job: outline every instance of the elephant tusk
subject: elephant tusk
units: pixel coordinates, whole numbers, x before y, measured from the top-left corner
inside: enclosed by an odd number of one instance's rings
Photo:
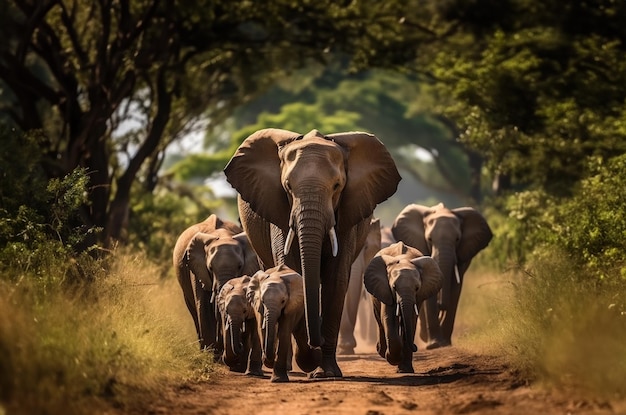
[[[288,254],[295,235],[294,234],[293,228],[290,227],[285,241],[284,252],[285,257]]]
[[[401,304],[397,303],[396,310],[396,317],[400,316],[400,305]]]
[[[242,332],[245,332],[246,330],[246,325],[245,320],[242,324]]]
[[[458,265],[455,265],[454,269],[455,273],[456,280],[457,284],[461,284],[459,271],[458,269]]]
[[[215,303],[215,290],[212,290],[212,293],[210,298],[210,302],[211,304]]]
[[[261,329],[264,330],[266,329],[266,320],[264,317],[262,321]]]
[[[332,251],[333,257],[336,257],[338,252],[338,242],[336,232],[334,227],[332,227],[329,231],[329,236],[331,241]]]
[[[414,304],[414,309],[416,316],[419,316],[419,313],[417,304]]]

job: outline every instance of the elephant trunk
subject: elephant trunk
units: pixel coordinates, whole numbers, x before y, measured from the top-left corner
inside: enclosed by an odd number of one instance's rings
[[[415,334],[415,330],[417,322],[417,314],[416,312],[417,308],[413,292],[408,294],[400,295],[398,300],[399,302],[401,313],[400,317],[401,321],[402,339],[405,350],[413,352],[417,352],[417,348],[414,342]]]
[[[451,302],[452,284],[457,284],[457,279],[455,275],[455,271],[457,267],[457,262],[456,253],[453,246],[449,248],[433,248],[432,257],[438,264],[442,272],[443,276],[441,292],[442,293],[440,306],[441,310],[448,310]]]
[[[269,368],[273,368],[276,354],[275,344],[277,319],[278,319],[278,313],[266,305],[263,324],[264,328],[263,335],[264,333],[263,346],[263,363]]]
[[[234,321],[229,317],[226,322],[224,333],[224,362],[230,366],[236,363],[239,357],[243,352],[243,344],[241,339],[242,325],[242,321]]]
[[[322,243],[326,232],[326,226],[321,220],[321,215],[319,211],[313,211],[306,209],[302,209],[297,221],[297,231],[300,250],[301,267],[304,284],[305,306],[305,314],[307,333],[309,346],[313,348],[321,348],[322,344],[320,312],[320,290],[321,280],[320,276]]]

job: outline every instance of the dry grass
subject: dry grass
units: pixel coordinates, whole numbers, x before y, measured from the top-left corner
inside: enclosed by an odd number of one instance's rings
[[[556,256],[528,266],[531,271],[513,271],[502,273],[471,268],[464,284],[456,330],[456,343],[463,347],[490,353],[504,354],[514,367],[529,379],[551,387],[578,388],[580,393],[606,398],[626,395],[626,341],[625,284],[621,282],[610,284],[586,281],[580,271]]]
[[[35,278],[25,277],[17,284],[0,281],[0,402],[4,403],[7,413],[71,414],[96,413],[111,405],[128,408],[144,393],[155,391],[162,382],[182,381],[187,377],[205,376],[212,371],[212,362],[198,351],[193,323],[184,305],[178,284],[173,278],[161,281],[157,268],[144,259],[126,254],[117,254],[107,276],[85,286],[71,289],[47,286],[44,293]]]

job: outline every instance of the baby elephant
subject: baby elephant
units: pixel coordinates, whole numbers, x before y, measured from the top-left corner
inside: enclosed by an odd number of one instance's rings
[[[417,351],[414,340],[419,307],[425,299],[437,293],[442,285],[443,275],[437,263],[430,256],[424,256],[420,251],[400,241],[380,250],[370,262],[364,273],[364,283],[367,291],[371,293],[374,313],[379,329],[377,348],[379,355],[384,358],[392,365],[398,365],[398,373],[414,373],[412,362],[412,353]]]
[[[263,351],[263,363],[274,370],[270,382],[289,382],[288,371],[291,366],[292,348],[292,335],[295,340],[296,347],[295,358],[297,365],[305,372],[312,372],[317,366],[315,356],[307,342],[306,321],[304,317],[304,300],[303,279],[301,275],[285,265],[281,265],[264,271],[259,271],[254,274],[248,286],[248,297],[256,313],[261,335],[261,347]]]
[[[263,376],[261,356],[261,349],[255,313],[247,298],[246,291],[251,279],[248,275],[232,279],[225,283],[219,292],[217,302],[221,318],[221,325],[224,342],[223,361],[232,371],[245,373],[254,376]]]

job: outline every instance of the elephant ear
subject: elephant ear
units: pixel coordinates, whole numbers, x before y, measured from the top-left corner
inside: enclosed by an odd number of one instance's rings
[[[348,132],[328,135],[327,138],[332,139],[348,152],[346,164],[347,174],[347,179],[338,208],[338,217],[344,226],[352,226],[371,215],[378,204],[386,200],[395,193],[401,178],[393,159],[383,143],[374,135],[363,132]]]
[[[268,276],[263,270],[259,270],[250,278],[248,284],[246,288],[246,297],[249,303],[256,309],[258,309],[258,304],[260,297],[260,280]]]
[[[461,219],[461,226],[462,236],[457,249],[457,258],[460,263],[469,262],[477,253],[488,245],[493,236],[492,232],[485,218],[476,210],[470,207],[463,207],[461,208],[452,209],[452,212]]]
[[[426,299],[438,293],[442,286],[443,280],[443,274],[437,262],[431,256],[421,256],[411,260],[411,261],[419,271],[422,279],[421,287],[417,294],[416,303],[419,304]]]
[[[292,315],[300,310],[304,312],[304,295],[303,280],[302,276],[295,271],[291,270],[281,275],[281,279],[285,282],[289,295],[289,300],[285,307],[284,312],[287,315]]]
[[[389,285],[387,270],[387,262],[394,261],[393,257],[379,253],[371,260],[364,273],[364,284],[368,292],[383,303],[387,305],[393,305],[394,301],[393,294]]]
[[[414,204],[410,204],[403,209],[396,218],[391,229],[393,236],[397,241],[402,241],[408,245],[416,248],[426,255],[430,255],[430,249],[425,238],[425,232],[424,221],[427,216],[435,211],[431,208],[426,206]]]
[[[253,249],[245,232],[241,232],[233,236],[233,239],[237,240],[241,247],[244,257],[244,262],[241,274],[252,275],[260,269],[258,257]]]
[[[222,286],[217,297],[217,305],[219,310],[221,314],[225,314],[226,308],[225,302],[229,292],[230,292],[235,289],[235,286],[229,281]]]
[[[299,133],[278,129],[263,129],[252,134],[243,141],[224,169],[227,180],[240,195],[243,200],[248,203],[253,211],[266,220],[285,229],[288,225],[288,213],[290,209],[289,201],[281,183],[281,170],[278,149],[299,137]]]
[[[368,233],[364,247],[364,258],[367,264],[374,257],[381,247],[381,232],[380,219],[376,218],[371,220],[369,229]]]
[[[203,284],[206,290],[213,286],[212,276],[207,268],[205,247],[220,237],[215,233],[209,233],[197,232],[191,239],[187,247],[186,252],[189,268],[200,282]]]

